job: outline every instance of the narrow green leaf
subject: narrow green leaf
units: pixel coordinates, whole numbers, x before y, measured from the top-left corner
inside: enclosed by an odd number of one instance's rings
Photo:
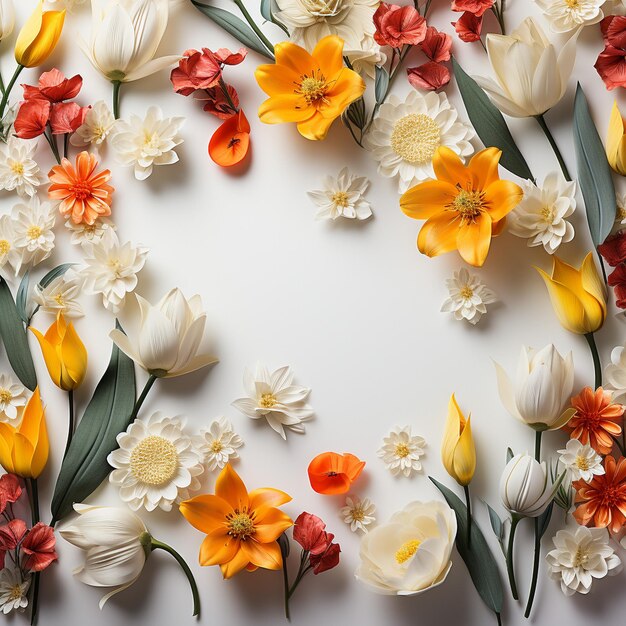
[[[24,325],[6,281],[0,277],[0,335],[4,344],[8,359],[14,372],[23,384],[32,391],[37,387],[37,379]]]
[[[524,179],[536,180],[526,161],[515,142],[501,112],[495,106],[483,90],[463,69],[453,56],[452,60],[454,74],[470,120],[483,144],[487,147],[497,147],[503,152],[499,163],[509,171]]]
[[[260,12],[264,19],[276,25],[282,29],[289,38],[289,32],[285,25],[275,18],[275,13],[278,8],[276,0],[261,0],[260,8]]]
[[[75,263],[65,263],[57,266],[50,270],[38,283],[40,287],[44,288],[50,284],[56,278],[65,274]]]
[[[546,509],[539,517],[539,522],[538,526],[539,532],[539,538],[541,539],[547,530],[549,526],[551,519],[553,511],[554,504],[554,500],[552,500]]]
[[[496,511],[490,506],[487,502],[483,501],[488,510],[491,527],[500,543],[503,539],[504,535],[504,525]]]
[[[578,83],[574,104],[574,140],[578,171],[578,179],[585,205],[587,220],[593,243],[597,246],[603,243],[609,234],[613,226],[616,214],[616,197],[610,168],[603,145],[591,116],[587,100],[582,87]]]
[[[27,313],[28,295],[30,283],[30,270],[27,270],[22,279],[18,288],[15,301],[19,316],[26,325],[29,325],[30,319]]]
[[[375,96],[377,104],[381,104],[384,102],[389,86],[389,82],[390,78],[387,70],[383,67],[377,65],[375,68]]]
[[[487,606],[497,615],[501,613],[503,601],[503,589],[498,566],[482,532],[473,518],[471,529],[471,545],[467,545],[467,510],[465,504],[449,489],[430,476],[429,478],[442,494],[449,505],[455,512],[458,526],[456,541],[457,550],[463,559],[466,565],[476,589]]]

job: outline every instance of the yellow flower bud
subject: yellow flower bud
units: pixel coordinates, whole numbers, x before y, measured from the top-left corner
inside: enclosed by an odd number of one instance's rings
[[[53,51],[57,44],[61,34],[65,17],[65,10],[59,11],[43,11],[43,0],[40,0],[35,10],[23,26],[18,35],[15,46],[15,59],[19,65],[30,68],[43,64]]]
[[[470,425],[470,415],[466,420],[460,409],[453,394],[450,399],[442,446],[442,462],[447,472],[460,486],[467,486],[472,481],[476,466],[476,453]]]
[[[612,110],[609,123],[606,146],[606,152],[608,161],[612,169],[617,173],[623,176],[626,176],[626,142],[624,121],[615,100]]]

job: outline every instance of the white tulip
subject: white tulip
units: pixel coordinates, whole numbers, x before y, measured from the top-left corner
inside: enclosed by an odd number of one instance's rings
[[[574,382],[574,368],[571,351],[564,359],[552,344],[538,351],[523,347],[521,353],[514,385],[513,385],[502,367],[496,363],[497,380],[501,400],[506,409],[516,418],[538,431],[559,429],[569,421],[576,410],[569,408],[564,411],[564,406],[569,404]]]
[[[567,41],[558,55],[553,44],[547,39],[543,31],[533,18],[529,17],[510,35],[487,34],[486,44],[488,55],[496,80],[476,76],[477,81],[489,95],[501,112],[514,117],[525,117],[542,115],[559,102],[565,93],[575,60],[578,31]]]
[[[110,336],[119,349],[155,377],[174,377],[189,373],[218,361],[215,357],[198,353],[203,336],[206,319],[206,314],[202,309],[201,299],[197,295],[187,300],[179,289],[175,288],[166,294],[156,305],[152,305],[139,295],[135,294],[140,308],[140,320],[138,334],[128,336],[118,329],[111,331]]]
[[[92,0],[92,30],[90,43],[81,43],[83,50],[95,68],[111,81],[130,82],[147,76],[173,65],[180,59],[180,55],[171,55],[158,58],[154,58],[168,23],[168,8],[169,0]]]
[[[378,593],[390,595],[414,595],[428,590],[444,582],[451,567],[451,552],[454,544],[457,528],[456,516],[448,506],[439,501],[409,503],[403,510],[394,514],[388,522],[377,527],[362,537],[360,549],[361,562],[355,574],[356,578]]]
[[[15,23],[15,11],[13,3],[13,0],[0,0],[0,40],[6,39],[13,31]]]

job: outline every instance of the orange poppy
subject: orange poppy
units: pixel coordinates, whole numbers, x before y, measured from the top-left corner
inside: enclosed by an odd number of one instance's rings
[[[248,493],[239,475],[227,464],[217,478],[214,495],[201,495],[182,502],[179,509],[190,524],[207,535],[200,548],[199,563],[203,566],[220,565],[224,578],[230,578],[245,568],[251,571],[259,567],[276,571],[282,568],[282,557],[277,538],[294,523],[287,515],[276,507],[290,501],[292,497],[281,491],[270,488],[257,489]]]
[[[308,473],[311,486],[315,492],[328,495],[342,494],[348,492],[352,484],[359,476],[366,464],[354,455],[349,453],[340,454],[333,452],[325,452],[315,457],[309,464]]]
[[[238,164],[244,159],[248,152],[250,144],[250,125],[242,109],[235,114],[226,119],[213,134],[209,143],[208,149],[211,159],[217,164],[223,167],[229,167]]]

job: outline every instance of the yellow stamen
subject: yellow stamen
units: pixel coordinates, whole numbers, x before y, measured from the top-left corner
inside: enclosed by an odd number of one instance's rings
[[[582,456],[577,456],[576,459],[576,467],[581,470],[585,471],[589,469],[589,463],[588,459]]]
[[[162,437],[153,435],[145,438],[132,450],[130,461],[131,474],[140,482],[150,485],[161,485],[171,480],[176,473],[178,465],[178,454],[174,445],[168,440]]]
[[[13,396],[10,390],[4,388],[0,388],[0,403],[7,405],[12,400]]]
[[[306,75],[302,75],[300,81],[297,85],[296,93],[304,97],[307,105],[311,105],[318,106],[327,101],[325,95],[329,87],[329,86],[324,76],[320,72],[318,76],[314,71],[311,76]]]
[[[27,232],[27,236],[30,240],[34,240],[38,239],[41,235],[42,234],[42,230],[39,226],[35,225],[31,225],[28,229]]]
[[[396,553],[395,556],[396,561],[398,564],[402,564],[412,557],[417,551],[422,541],[415,539],[405,542]]]
[[[338,192],[334,193],[332,197],[332,201],[336,206],[344,208],[348,206],[349,202],[348,201],[348,194],[342,190]]]
[[[464,286],[460,291],[460,295],[465,299],[469,299],[473,296],[474,292],[472,288],[468,286]]]
[[[459,213],[462,221],[467,222],[474,221],[484,209],[484,196],[483,192],[477,191],[460,189],[458,194],[454,199],[449,207]]]
[[[275,396],[271,393],[265,393],[261,395],[260,404],[261,408],[272,408],[277,404],[277,400]]]
[[[437,149],[441,144],[441,134],[439,126],[432,118],[424,114],[410,114],[395,122],[390,141],[392,150],[404,160],[415,165],[430,163]]]
[[[223,444],[219,440],[215,440],[211,443],[210,448],[212,452],[217,453],[221,452],[223,448]]]
[[[409,447],[404,443],[400,443],[396,445],[395,452],[396,456],[403,458],[407,457],[410,453]]]
[[[253,517],[251,517],[247,512],[237,513],[227,515],[228,534],[244,541],[249,537],[255,533],[255,529]]]
[[[6,240],[0,240],[0,255],[4,256],[8,254],[11,248],[11,247],[10,243]]]

